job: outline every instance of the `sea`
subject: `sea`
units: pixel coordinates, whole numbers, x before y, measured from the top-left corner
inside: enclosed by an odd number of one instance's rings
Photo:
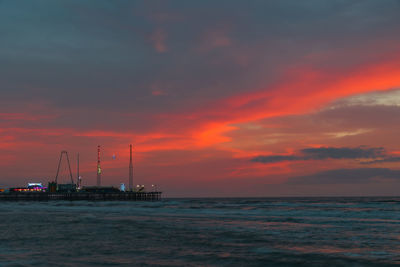
[[[0,202],[0,266],[396,266],[400,264],[400,197],[346,197],[316,198],[236,198],[166,199],[155,202],[78,201],[20,202]]]

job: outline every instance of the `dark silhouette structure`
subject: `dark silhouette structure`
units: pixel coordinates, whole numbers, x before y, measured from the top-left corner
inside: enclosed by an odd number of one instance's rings
[[[132,154],[132,144],[130,144],[130,156],[129,173],[129,190],[132,191],[133,189],[133,171]]]

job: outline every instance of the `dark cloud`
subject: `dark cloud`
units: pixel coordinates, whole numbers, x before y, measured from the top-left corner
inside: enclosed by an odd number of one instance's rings
[[[302,149],[299,155],[279,155],[259,156],[255,157],[251,160],[252,162],[271,163],[285,161],[308,160],[338,159],[374,159],[385,156],[385,149],[380,147],[376,148],[369,148],[361,146],[356,148],[344,147],[339,148],[331,147],[309,148]]]
[[[338,169],[320,172],[314,174],[290,178],[287,183],[290,184],[343,184],[366,183],[371,182],[372,179],[400,179],[400,170],[394,170],[387,168],[358,168],[356,169]]]
[[[327,158],[336,159],[359,159],[363,158],[366,159],[375,158],[383,156],[385,152],[384,148],[378,147],[380,148],[371,148],[361,147],[353,148],[343,147],[339,148],[329,147],[321,147],[319,148],[307,148],[300,151],[304,154],[304,159],[329,159]]]
[[[251,160],[252,162],[271,163],[279,162],[284,161],[289,161],[300,160],[303,158],[298,156],[292,155],[273,155],[271,156],[259,156],[255,157]]]

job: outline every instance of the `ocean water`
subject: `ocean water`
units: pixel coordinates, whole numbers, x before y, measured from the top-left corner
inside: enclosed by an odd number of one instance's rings
[[[86,201],[14,202],[0,202],[0,266],[379,266],[400,265],[400,198],[233,198],[231,199],[169,199],[158,202],[90,202]]]

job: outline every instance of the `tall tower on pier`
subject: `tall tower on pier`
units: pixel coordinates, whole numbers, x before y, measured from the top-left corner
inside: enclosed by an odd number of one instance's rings
[[[77,155],[77,179],[78,181],[80,176],[79,173],[79,152]]]
[[[129,173],[129,190],[132,191],[133,189],[133,171],[132,154],[132,144],[130,144],[130,156]]]
[[[98,145],[98,152],[97,150],[98,154],[97,169],[97,186],[101,186],[101,174],[100,159],[100,145]]]

